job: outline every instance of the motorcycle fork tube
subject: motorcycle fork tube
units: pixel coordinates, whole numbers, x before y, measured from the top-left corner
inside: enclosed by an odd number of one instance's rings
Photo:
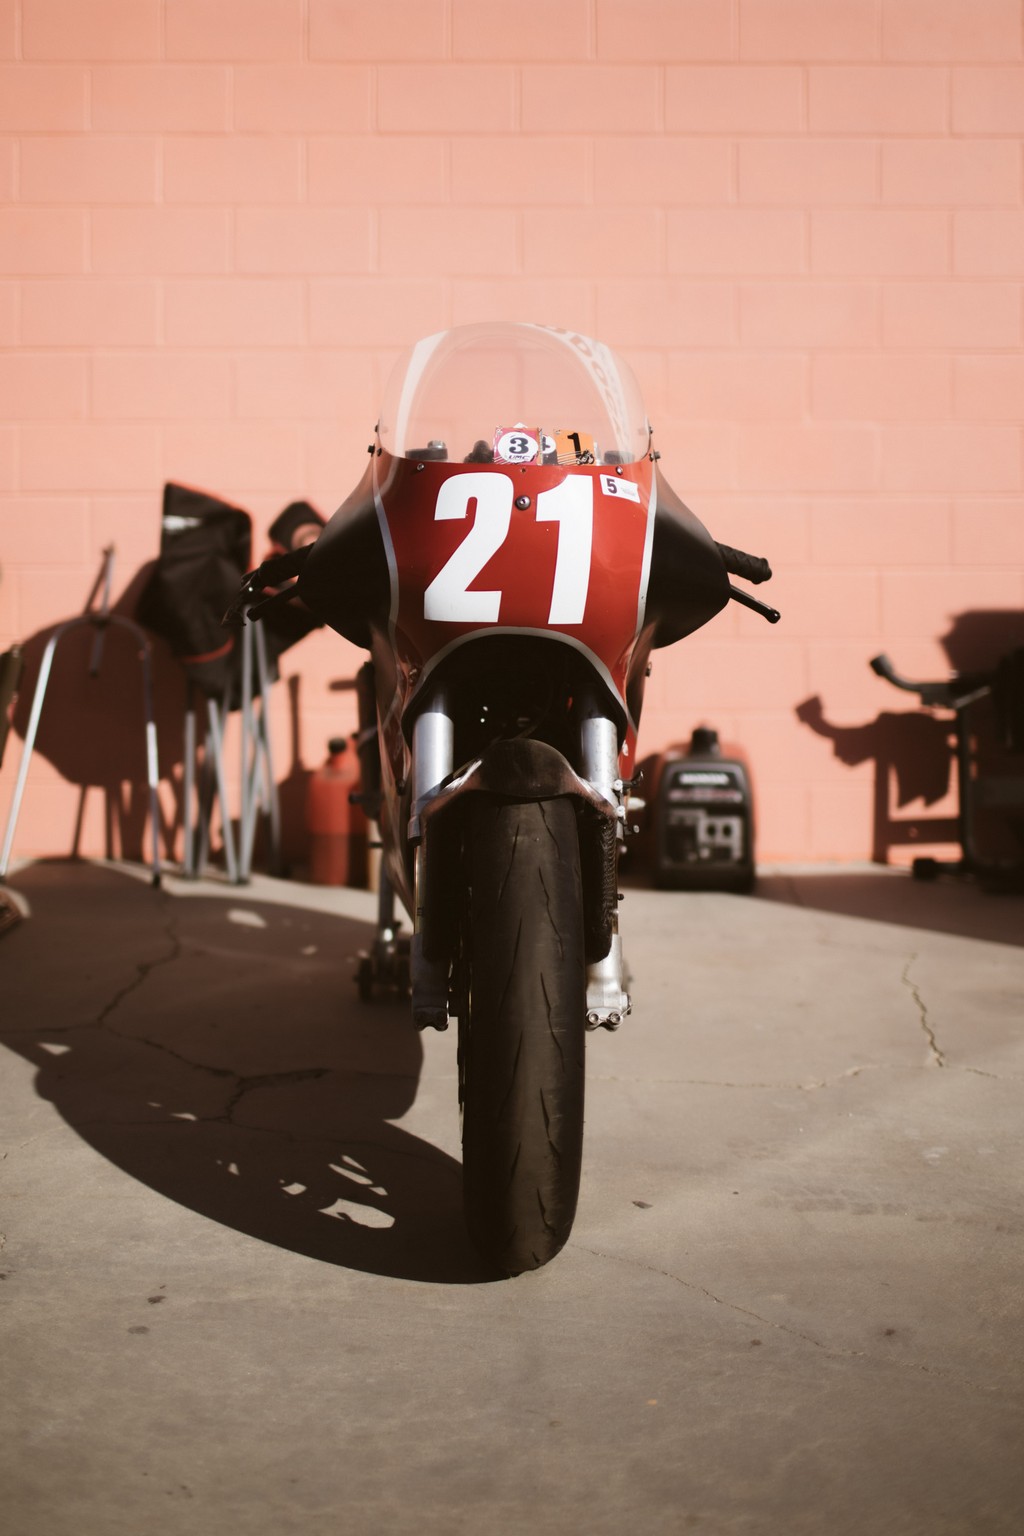
[[[418,1027],[448,1028],[448,960],[427,960],[423,950],[423,901],[426,888],[425,845],[420,819],[422,807],[454,769],[454,725],[445,696],[443,692],[437,694],[414,722],[412,745],[412,814],[409,825],[409,837],[414,847],[414,925],[410,958],[413,1018]]]
[[[619,763],[618,731],[614,722],[595,708],[584,714],[580,728],[581,771],[583,777],[615,807],[620,837],[624,813]],[[586,1020],[588,1028],[602,1027],[613,1030],[631,1010],[631,1000],[626,989],[627,978],[616,912],[612,915],[612,934],[609,952],[603,959],[587,965]]]
[[[595,712],[585,716],[581,722],[580,735],[582,776],[613,804],[617,804],[620,797],[621,782],[619,776],[618,734],[615,723],[604,715]]]

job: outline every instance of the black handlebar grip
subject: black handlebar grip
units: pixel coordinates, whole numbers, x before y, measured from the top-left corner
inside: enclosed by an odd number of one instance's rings
[[[727,570],[730,574],[738,576],[754,584],[759,584],[770,579],[772,575],[771,567],[766,559],[752,555],[720,543],[717,546],[723,558]]]

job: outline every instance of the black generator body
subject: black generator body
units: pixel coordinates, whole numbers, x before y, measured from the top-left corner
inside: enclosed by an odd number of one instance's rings
[[[644,815],[638,851],[655,887],[749,893],[755,882],[753,795],[748,767],[741,755],[724,755],[717,731],[705,725],[694,730],[689,746],[673,746],[641,763]]]

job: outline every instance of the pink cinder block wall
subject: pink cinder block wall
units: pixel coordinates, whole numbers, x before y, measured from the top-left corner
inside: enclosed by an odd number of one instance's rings
[[[0,0],[0,650],[80,610],[108,543],[117,546],[117,593],[158,549],[160,489],[168,478],[199,485],[253,512],[259,556],[269,522],[289,501],[304,497],[329,514],[361,473],[383,375],[399,347],[439,327],[491,317],[544,320],[592,332],[624,352],[644,386],[667,476],[720,539],[772,557],[778,628],[733,607],[688,644],[657,655],[640,742],[650,752],[708,720],[749,751],[758,792],[763,859],[858,859],[871,856],[876,767],[803,724],[795,710],[816,694],[832,727],[868,726],[880,713],[913,707],[867,669],[883,648],[908,672],[942,677],[952,666],[942,640],[959,614],[1024,608],[1022,279],[1024,275],[1024,21],[1021,0],[363,0]],[[331,686],[353,675],[361,657],[324,632],[287,654],[273,709],[280,774],[319,762],[327,737],[354,725],[353,695]],[[15,853],[62,853],[69,847],[80,791],[56,754],[35,760]],[[105,724],[83,682],[75,731],[102,739]],[[6,815],[21,742],[12,737],[0,781],[0,815]],[[87,807],[81,846],[102,851],[103,811]],[[286,678],[299,674],[299,734],[293,739]]]

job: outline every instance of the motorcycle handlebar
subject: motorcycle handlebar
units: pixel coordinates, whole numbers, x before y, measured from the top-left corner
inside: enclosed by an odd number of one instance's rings
[[[723,558],[726,569],[730,574],[740,577],[754,584],[759,584],[770,579],[773,573],[767,560],[733,548],[724,544],[718,543],[718,548]]]

